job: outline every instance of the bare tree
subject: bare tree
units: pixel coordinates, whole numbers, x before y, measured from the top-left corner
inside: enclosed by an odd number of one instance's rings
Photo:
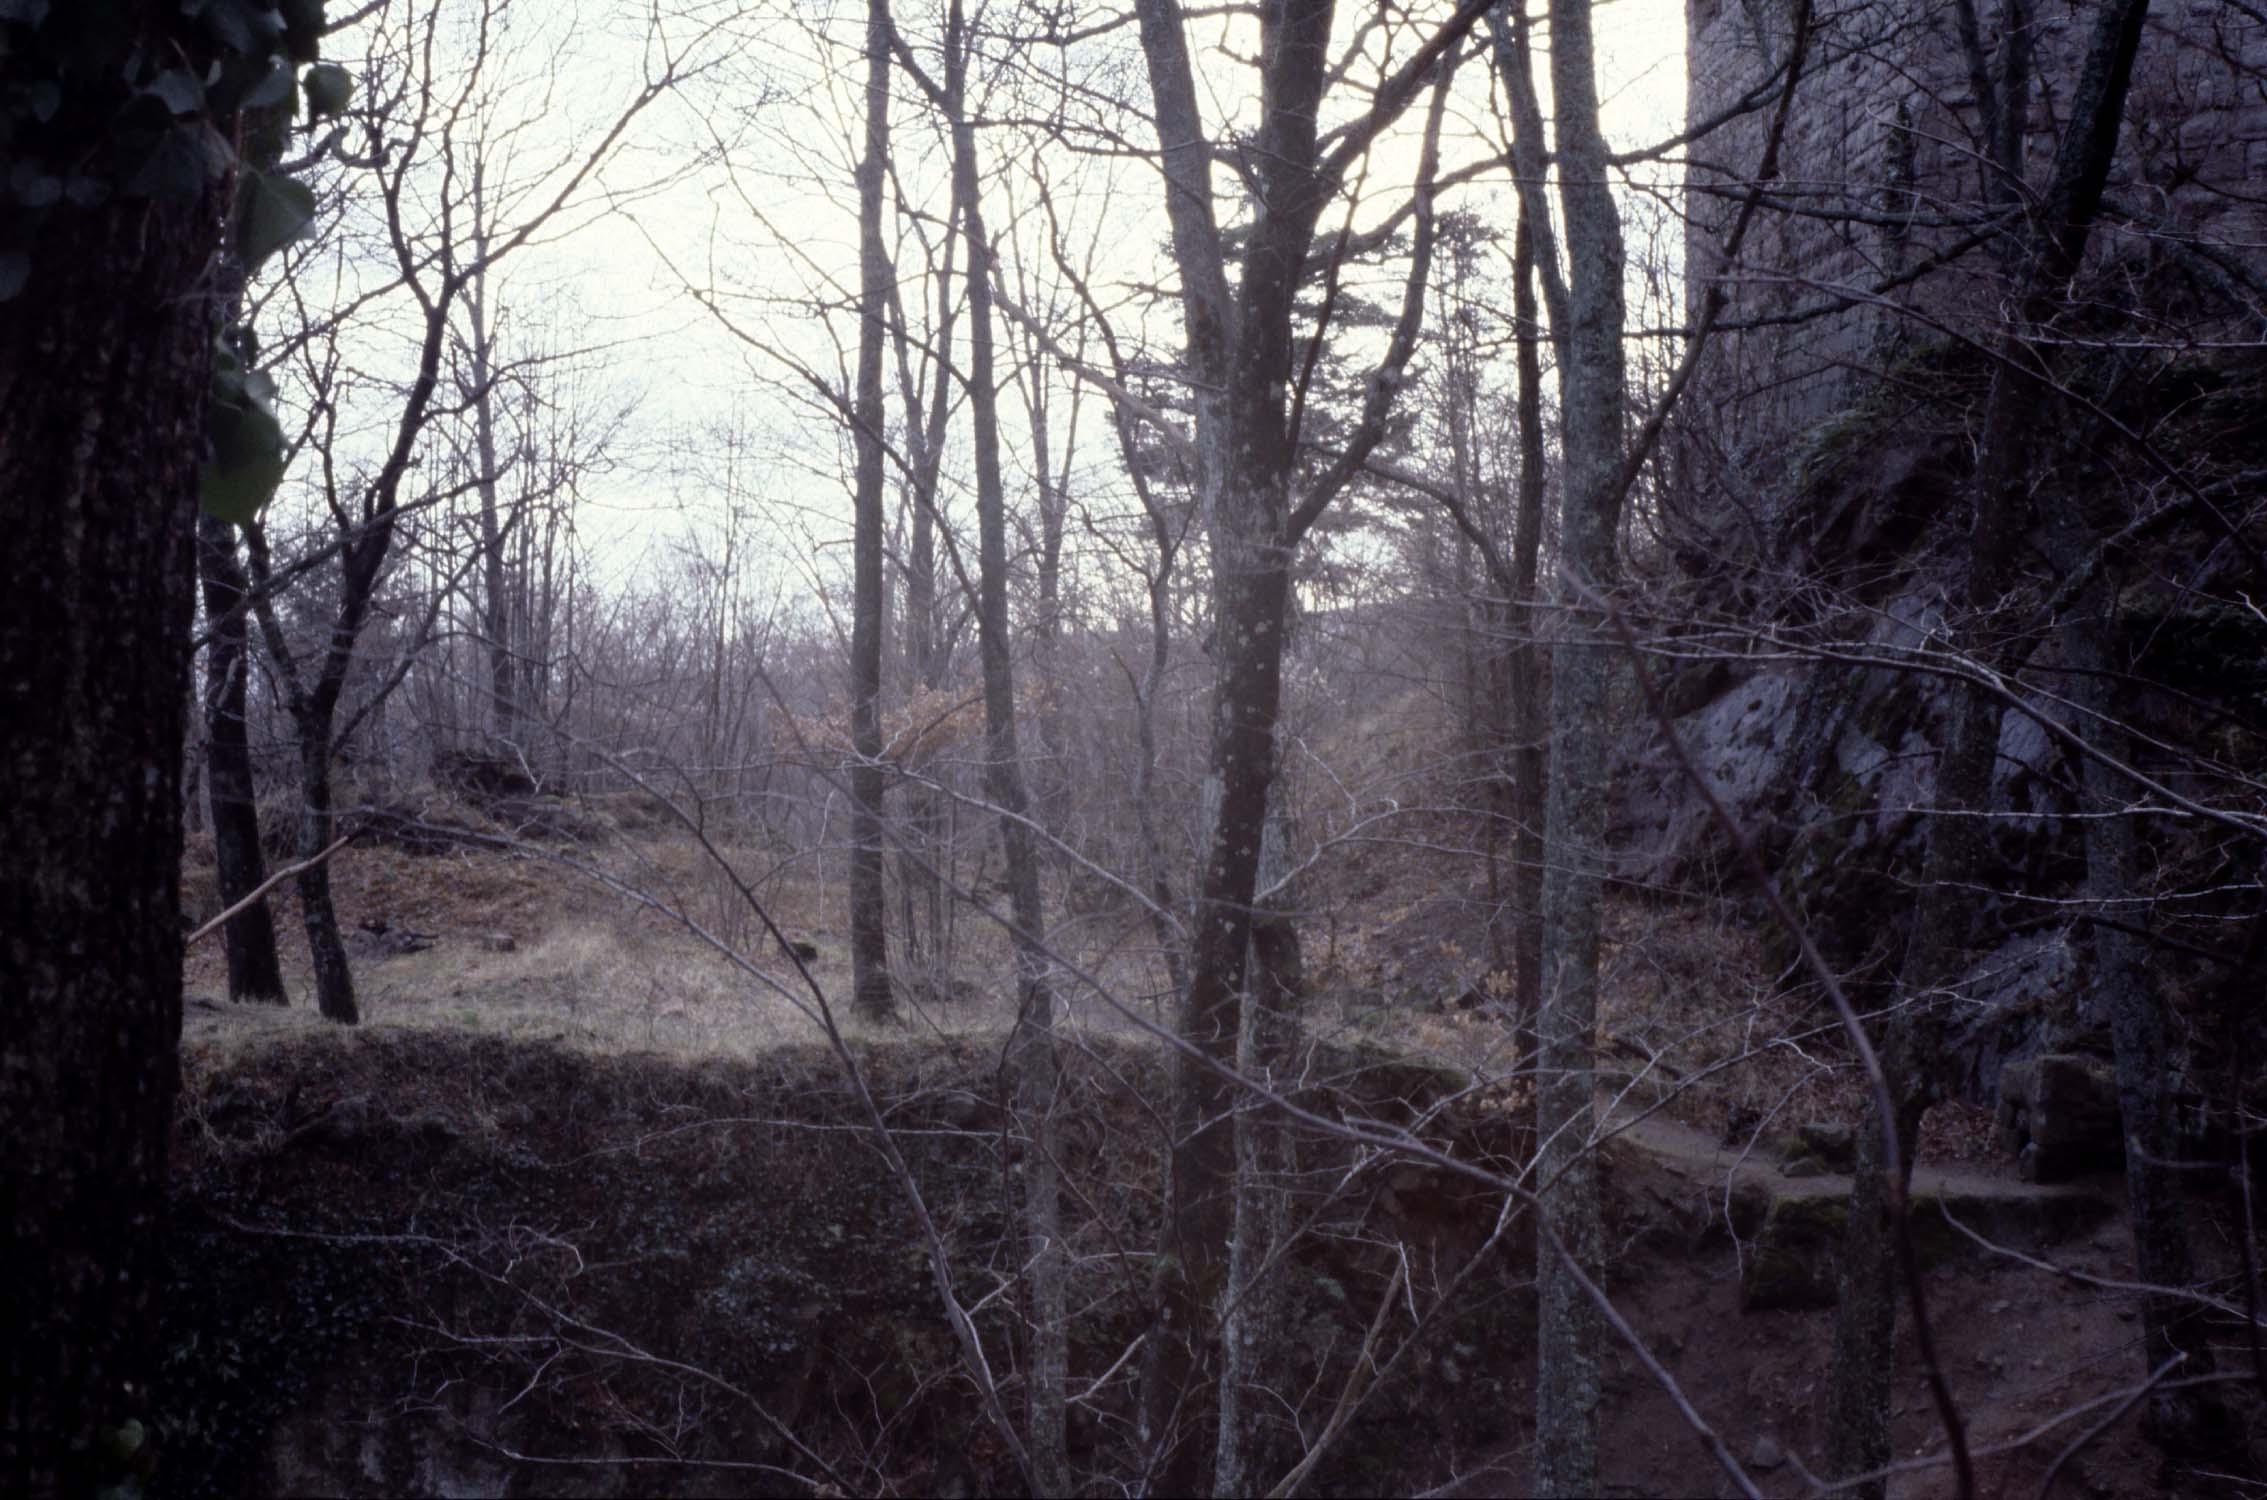
[[[1541,114],[1533,82],[1529,19],[1522,7],[1512,15],[1500,8],[1489,15],[1494,63],[1511,107],[1510,151],[1518,204],[1514,241],[1514,315],[1516,323],[1516,422],[1519,463],[1509,592],[1510,665],[1508,687],[1514,699],[1513,774],[1518,822],[1513,851],[1515,900],[1522,918],[1514,962],[1516,1008],[1525,1025],[1539,1014],[1543,1000],[1544,896],[1549,673],[1540,637],[1542,617],[1536,606],[1545,513],[1547,477],[1542,405],[1541,326],[1536,289],[1540,281],[1554,339],[1571,327],[1571,316],[1544,179],[1545,161]]]
[[[1904,1002],[1892,1016],[1882,1052],[1896,1112],[1865,1129],[1849,1219],[1829,1414],[1830,1459],[1840,1473],[1875,1471],[1889,1458],[1890,1382],[1900,1257],[1906,1279],[1918,1284],[1910,1237],[1902,1232],[1903,1202],[1921,1122],[1935,1095],[1945,1018],[1938,992],[1957,976],[1969,932],[1967,891],[1987,864],[1985,821],[2004,708],[1999,695],[1972,684],[1958,695],[1948,743],[1939,757],[1935,796],[1941,811],[1930,827],[1921,898],[1899,980]],[[2125,100],[2148,7],[2147,0],[2115,0],[2098,11],[2039,217],[2022,253],[2018,319],[1997,350],[1978,443],[1966,603],[1982,619],[2001,606],[2013,583],[2011,568],[2029,519],[2028,486],[2042,387],[2029,331],[2044,322],[2060,290],[2082,261],[2123,123]],[[2162,1270],[2157,1215],[2136,1214],[2151,1219],[2144,1253]],[[2153,1135],[2162,1110],[2143,1108],[2129,1126]],[[2163,1201],[2145,1188],[2135,1196],[2137,1209],[2161,1208]],[[2139,1105],[2154,1085],[2131,1081]],[[2124,1043],[2146,1046],[2128,1021]],[[1860,1487],[1876,1497],[1886,1489],[1878,1479]],[[2160,1323],[2151,1331],[2161,1346],[2168,1335]]]
[[[467,291],[567,210],[640,113],[676,83],[685,61],[665,33],[654,34],[647,77],[596,142],[558,162],[538,179],[509,189],[509,208],[491,210],[493,196],[508,191],[475,173],[469,184],[456,175],[454,134],[478,126],[493,23],[504,0],[492,0],[469,29],[469,52],[455,77],[435,76],[428,65],[447,55],[442,8],[405,3],[381,15],[366,73],[383,100],[360,117],[386,245],[399,286],[412,300],[415,356],[375,467],[364,474],[342,472],[336,352],[323,362],[313,344],[303,347],[302,363],[316,396],[313,446],[322,458],[318,496],[337,538],[338,584],[326,632],[303,661],[277,616],[268,582],[274,571],[264,527],[248,529],[263,638],[275,663],[294,728],[301,790],[299,894],[321,1014],[347,1024],[360,1019],[354,985],[331,894],[329,864],[314,858],[338,836],[333,767],[342,743],[403,679],[409,658],[341,722],[345,690],[392,548],[403,495],[431,426],[444,410],[434,402],[454,321]],[[437,595],[426,609],[428,622],[442,602]],[[424,175],[430,155],[436,181]]]
[[[1614,585],[1623,493],[1625,387],[1621,227],[1599,123],[1594,34],[1589,0],[1552,0],[1549,13],[1557,164],[1570,272],[1560,371],[1563,462],[1561,564],[1570,611],[1551,651],[1551,757],[1546,838],[1553,857],[1544,883],[1542,976],[1538,1030],[1537,1126],[1543,1221],[1562,1253],[1538,1253],[1537,1491],[1553,1495],[1582,1495],[1596,1491],[1602,1324],[1581,1280],[1599,1273],[1603,1249],[1595,1158],[1588,1148],[1594,1122],[1594,1064],[1613,661],[1612,633],[1598,606]]]
[[[966,248],[969,357],[964,379],[974,452],[979,529],[977,622],[986,719],[985,790],[999,817],[1016,978],[1016,1013],[1006,1054],[1022,1141],[1016,1173],[1024,1223],[1027,1349],[1025,1446],[1035,1493],[1054,1496],[1073,1492],[1066,1442],[1068,1357],[1067,1258],[1063,1239],[1056,1099],[1060,1079],[1053,968],[1042,901],[1038,852],[1017,729],[1017,701],[1008,600],[1007,516],[995,362],[994,281],[1000,271],[983,213],[976,134],[967,95],[970,42],[961,0],[951,0],[945,19],[942,85],[930,79],[897,42],[907,67],[944,118],[951,135],[954,214]]]
[[[882,237],[882,196],[889,145],[889,14],[886,0],[869,0],[867,16],[864,152],[858,167],[860,255],[859,325],[853,438],[855,449],[852,634],[850,671],[852,723],[850,901],[851,948],[856,972],[853,1006],[876,1019],[894,1015],[896,1005],[887,963],[883,744],[881,732],[882,638],[886,613],[883,570],[883,352],[893,272]]]
[[[1195,411],[1194,460],[1211,533],[1215,664],[1208,802],[1215,810],[1207,836],[1178,1030],[1196,1052],[1176,1056],[1173,1159],[1143,1414],[1160,1455],[1160,1488],[1179,1492],[1205,1487],[1209,1446],[1186,1430],[1211,1409],[1209,1369],[1232,1225],[1234,1086],[1228,1081],[1242,1034],[1248,961],[1287,976],[1290,952],[1254,952],[1263,932],[1288,937],[1287,926],[1257,923],[1257,879],[1268,828],[1292,555],[1300,539],[1377,446],[1415,340],[1425,277],[1417,270],[1385,356],[1371,378],[1361,418],[1344,450],[1295,496],[1301,403],[1293,324],[1295,298],[1316,248],[1316,223],[1357,160],[1452,58],[1486,5],[1466,5],[1377,86],[1371,107],[1324,145],[1317,114],[1330,79],[1331,4],[1270,3],[1260,13],[1262,119],[1252,155],[1256,213],[1240,252],[1241,277],[1230,292],[1229,254],[1210,178],[1214,149],[1200,110],[1183,13],[1169,0],[1144,0],[1136,12],[1153,101]]]

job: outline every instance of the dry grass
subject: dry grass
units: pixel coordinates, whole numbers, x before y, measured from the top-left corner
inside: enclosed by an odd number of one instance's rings
[[[956,1000],[906,993],[901,1024],[877,1026],[849,1012],[850,968],[838,861],[740,841],[705,850],[681,833],[615,826],[603,847],[554,850],[552,859],[476,846],[428,857],[381,845],[356,845],[334,861],[335,899],[353,946],[365,1025],[559,1042],[602,1055],[753,1059],[824,1040],[810,989],[739,889],[744,884],[784,935],[817,948],[809,970],[843,1034],[859,1046],[927,1037],[996,1047],[1013,1023],[1013,966],[1005,930],[982,912],[963,908],[956,937]],[[1863,1096],[1829,1012],[1763,976],[1755,940],[1720,912],[1616,898],[1608,905],[1601,1046],[1606,1089],[1623,1101],[1727,1138],[1783,1133],[1803,1121],[1860,1119]],[[1321,1042],[1363,1044],[1452,1066],[1497,1092],[1517,1092],[1525,1075],[1516,1032],[1496,1006],[1464,1010],[1450,1001],[1475,994],[1508,999],[1508,980],[1488,962],[1480,893],[1456,889],[1423,838],[1350,850],[1317,873],[1304,897],[1329,919],[1309,922],[1310,1030]],[[1164,968],[1147,922],[1131,907],[1060,922],[1051,936],[1073,972],[1060,985],[1069,1034],[1137,1040],[1170,1010]],[[287,1010],[203,1004],[189,1010],[191,1052],[228,1049],[314,1026],[296,900],[283,890],[275,910],[295,1005]],[[1938,1112],[1923,1148],[1943,1161],[1990,1155],[1989,1131],[1959,1110]],[[183,877],[191,911],[216,907],[209,840],[192,840]],[[223,992],[222,956],[216,939],[191,954],[186,983],[192,997]],[[359,929],[378,920],[432,938],[427,951],[385,957]]]
[[[748,844],[719,844],[713,856],[685,836],[639,830],[596,848],[515,852],[474,846],[425,857],[385,845],[357,844],[332,861],[334,897],[352,955],[364,1028],[450,1031],[557,1042],[603,1055],[651,1053],[686,1061],[710,1057],[751,1059],[824,1039],[815,996],[739,888],[745,884],[783,935],[818,949],[808,968],[835,1024],[858,1045],[942,1036],[981,1042],[1004,1037],[1013,1019],[1012,963],[1004,930],[980,913],[963,912],[957,938],[958,999],[938,1003],[907,993],[901,1023],[876,1025],[848,1008],[851,974],[839,873],[811,857],[790,857]],[[318,1027],[297,898],[286,885],[272,897],[292,1005],[283,1009],[224,1005],[225,963],[217,935],[190,953],[185,973],[190,1053],[211,1056]],[[1161,976],[1143,924],[1126,915],[1068,923],[1058,934],[1064,956],[1129,1005],[1151,1014]],[[1121,1033],[1136,1030],[1090,987],[1071,979],[1063,986],[1070,1027]],[[184,865],[185,894],[192,913],[219,907],[209,840],[196,840]],[[365,928],[379,922],[431,942],[423,951],[392,955]]]
[[[1729,907],[1711,903],[1672,904],[1613,892],[1608,896],[1601,956],[1600,1101],[1651,1111],[1723,1139],[1770,1143],[1806,1121],[1860,1122],[1869,1109],[1864,1086],[1832,1009],[1812,990],[1781,986],[1765,969],[1758,939]],[[1406,846],[1366,846],[1333,865],[1306,898],[1320,915],[1310,928],[1310,965],[1322,979],[1309,1026],[1332,1039],[1363,1040],[1396,1053],[1442,1061],[1467,1073],[1491,1095],[1517,1096],[1530,1068],[1509,1018],[1511,982],[1487,954],[1485,882],[1444,879],[1437,849],[1470,835],[1444,817],[1403,828]],[[1931,1111],[1918,1159],[1943,1164],[1997,1159],[1989,1111],[1952,1103]]]

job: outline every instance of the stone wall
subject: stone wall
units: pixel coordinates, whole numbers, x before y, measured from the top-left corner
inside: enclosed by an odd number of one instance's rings
[[[1711,277],[1728,276],[1727,324],[1692,395],[1691,416],[1733,462],[1772,453],[1825,414],[1841,407],[1904,347],[1990,334],[2007,291],[1986,231],[1994,187],[1953,0],[1863,0],[1822,6],[1809,70],[1790,121],[1779,175],[1736,267],[1716,253],[1762,151],[1768,105],[1693,144],[1686,179],[1692,225],[1686,280],[1695,305]],[[2105,221],[2095,237],[2095,266],[2179,262],[2187,272],[2257,308],[2267,271],[2267,25],[2267,12],[2218,0],[2160,0],[2147,27]],[[1689,119],[1697,126],[1753,90],[1787,52],[1789,0],[1688,0]],[[2068,0],[2031,0],[2032,80],[2024,173],[2033,191],[2044,183],[2097,7]],[[1976,0],[1995,73],[2005,53],[2004,0]],[[1897,276],[1942,260],[1907,285],[1881,290]],[[2260,337],[2257,319],[2240,336]]]

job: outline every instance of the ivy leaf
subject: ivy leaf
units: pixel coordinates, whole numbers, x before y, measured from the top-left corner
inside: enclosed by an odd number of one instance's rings
[[[276,251],[307,234],[315,214],[315,197],[309,186],[286,176],[246,169],[240,180],[235,220],[237,251],[248,275]]]
[[[278,61],[251,87],[242,100],[240,107],[246,110],[256,110],[270,107],[290,98],[294,79],[293,70],[288,62]]]
[[[256,518],[272,497],[286,470],[285,438],[280,425],[268,404],[274,393],[273,383],[260,373],[243,373],[231,354],[217,357],[206,423],[211,453],[202,473],[200,501],[205,512],[240,526]]]
[[[157,131],[146,155],[126,178],[123,190],[130,196],[192,198],[202,191],[209,173],[210,161],[199,133],[190,129],[177,127]]]
[[[21,205],[28,208],[49,207],[62,198],[63,182],[31,161],[19,161],[9,175],[9,194]]]
[[[238,0],[220,0],[216,3],[203,3],[184,7],[185,13],[201,17],[208,32],[226,51],[248,55],[253,49],[253,40],[245,6]]]
[[[0,251],[0,302],[8,301],[18,294],[26,283],[30,266],[29,253],[19,250]]]
[[[205,93],[203,84],[197,75],[186,69],[176,68],[161,73],[147,85],[146,92],[159,100],[173,116],[197,114],[204,107]]]
[[[322,119],[336,116],[344,112],[351,98],[352,80],[346,69],[336,64],[322,64],[308,69],[302,83],[306,96],[310,119]]]
[[[245,398],[244,373],[240,358],[229,342],[222,338],[215,343],[210,384],[211,401],[217,405],[231,407],[243,405]]]
[[[20,22],[36,28],[45,18],[49,7],[49,0],[0,0],[0,22]]]
[[[253,332],[240,326],[230,339],[226,332],[213,342],[213,384],[204,404],[205,463],[198,497],[207,513],[238,526],[256,519],[282,482],[287,459],[282,427],[273,411],[278,389],[268,376],[246,364],[255,357],[249,342]]]

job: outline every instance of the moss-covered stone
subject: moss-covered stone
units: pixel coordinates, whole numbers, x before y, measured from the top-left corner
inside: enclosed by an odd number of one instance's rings
[[[1848,1199],[1843,1192],[1782,1192],[1773,1199],[1761,1229],[1744,1260],[1742,1283],[1742,1306],[1748,1311],[1827,1306],[1835,1301],[1836,1261],[1848,1222]]]
[[[1912,1195],[1910,1221],[1915,1247],[1924,1270],[1961,1256],[1985,1253],[1978,1239],[2034,1252],[2095,1228],[2112,1210],[2107,1201],[2088,1192],[1981,1186],[1940,1179],[1932,1186],[1924,1176]],[[1773,1195],[1743,1259],[1742,1306],[1747,1311],[1833,1306],[1836,1300],[1840,1253],[1848,1223],[1848,1183],[1838,1178],[1830,1184],[1813,1180]]]

